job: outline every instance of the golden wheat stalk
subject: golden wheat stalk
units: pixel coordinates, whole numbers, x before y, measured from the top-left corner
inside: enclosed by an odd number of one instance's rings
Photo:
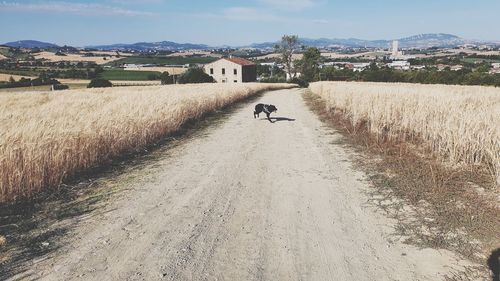
[[[355,125],[362,121],[367,121],[368,130],[377,136],[403,140],[418,138],[424,141],[435,152],[439,153],[452,163],[479,164],[487,165],[500,185],[500,89],[491,87],[468,86],[427,85],[396,83],[366,83],[344,82],[317,82],[310,85],[311,91],[321,97],[326,103],[329,110],[337,110],[341,112]]]
[[[10,200],[20,196],[27,197],[44,188],[57,186],[67,177],[117,156],[162,138],[178,129],[186,121],[263,91],[290,87],[290,84],[269,84],[250,83],[246,84],[214,84],[180,85],[76,90],[46,93],[34,92],[0,94],[0,201]]]

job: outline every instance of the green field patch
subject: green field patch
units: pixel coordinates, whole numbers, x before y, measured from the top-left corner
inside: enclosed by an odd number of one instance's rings
[[[214,57],[164,57],[135,56],[133,57],[126,57],[119,60],[108,63],[108,65],[113,65],[115,66],[125,64],[145,64],[166,65],[174,65],[197,64],[203,64],[210,63],[218,59]]]
[[[100,77],[104,79],[111,80],[115,80],[138,81],[144,81],[159,80],[157,79],[150,79],[151,74],[152,75],[157,77],[161,74],[160,72],[152,71],[138,71],[118,69],[112,69],[108,70],[104,70],[104,72],[100,74]]]
[[[31,69],[27,70],[23,69],[0,69],[0,73],[4,74],[8,74],[21,76],[32,77],[36,77],[40,75],[41,74],[41,70],[35,70]]]
[[[478,62],[479,64],[480,62],[495,63],[500,62],[500,59],[492,59],[482,58],[466,57],[468,58],[463,58],[462,61],[468,63],[474,63]]]

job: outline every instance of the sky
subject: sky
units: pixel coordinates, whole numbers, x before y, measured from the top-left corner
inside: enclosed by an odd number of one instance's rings
[[[378,39],[396,39],[424,33],[449,33],[468,39],[500,41],[500,25],[498,21],[500,8],[500,0],[305,0],[141,0],[70,0],[58,1],[30,0],[0,0],[0,43],[30,39],[65,45],[80,46],[121,43],[171,41],[182,43],[200,43],[216,46],[228,45],[241,46],[252,43],[269,42],[277,41],[284,34],[294,34],[307,38],[341,38]]]

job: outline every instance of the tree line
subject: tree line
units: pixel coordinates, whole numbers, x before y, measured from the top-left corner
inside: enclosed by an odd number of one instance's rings
[[[279,44],[275,46],[275,51],[280,54],[280,58],[279,62],[284,65],[284,71],[287,75],[289,81],[305,87],[311,82],[320,81],[358,81],[381,82],[400,82],[430,84],[482,85],[495,86],[500,87],[500,74],[489,74],[489,63],[484,63],[477,65],[473,68],[469,67],[458,71],[453,71],[449,68],[439,71],[434,67],[424,70],[417,70],[405,71],[392,69],[386,66],[380,67],[374,62],[364,71],[357,72],[350,69],[338,69],[332,66],[320,67],[323,60],[321,53],[318,48],[312,47],[306,48],[299,45],[298,36],[292,35],[284,35]],[[273,78],[267,78],[262,82],[282,82],[284,76],[278,76]],[[294,59],[293,55],[300,51],[303,55],[301,59]],[[414,64],[425,63],[429,61],[417,62],[414,60],[409,63]],[[453,58],[449,62],[459,63],[459,59]],[[436,62],[435,59],[428,59],[434,62]],[[261,70],[261,74],[266,72]]]

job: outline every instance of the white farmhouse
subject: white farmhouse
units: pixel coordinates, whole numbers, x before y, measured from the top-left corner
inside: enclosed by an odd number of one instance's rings
[[[217,83],[234,83],[255,82],[257,78],[256,64],[251,61],[242,58],[234,57],[230,57],[228,58],[223,58],[211,63],[205,65],[204,70],[208,75],[212,76]]]
[[[388,64],[389,67],[394,69],[401,70],[409,70],[411,66],[410,62],[406,61],[393,61],[393,62]]]
[[[370,65],[370,63],[352,63],[352,70],[355,72],[361,72],[367,69]]]

